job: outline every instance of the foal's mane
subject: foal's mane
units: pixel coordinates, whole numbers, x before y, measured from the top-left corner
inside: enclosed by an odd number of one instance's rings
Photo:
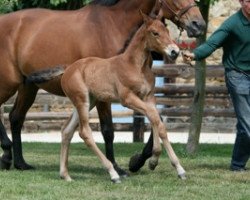
[[[114,5],[120,1],[121,0],[94,0],[90,3],[92,4],[96,4],[106,6],[110,6]]]
[[[119,50],[117,54],[121,54],[125,52],[125,51],[129,45],[131,41],[135,34],[138,30],[143,24],[143,22],[140,23],[135,27],[133,29],[130,33],[128,38],[126,40],[123,47]]]

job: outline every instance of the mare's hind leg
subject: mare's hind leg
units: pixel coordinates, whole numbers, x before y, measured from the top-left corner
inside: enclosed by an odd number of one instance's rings
[[[61,146],[60,165],[60,177],[65,180],[67,181],[71,181],[72,180],[68,172],[68,162],[69,146],[75,131],[78,126],[79,122],[79,118],[78,114],[76,110],[75,109],[73,113],[64,125],[62,129],[62,139]]]
[[[114,132],[112,119],[111,110],[111,105],[110,103],[102,102],[97,102],[96,106],[98,113],[100,121],[101,129],[102,134],[105,142],[105,146],[106,154],[107,158],[111,161],[115,169],[118,173],[119,175],[123,177],[127,177],[128,175],[128,173],[124,170],[119,167],[115,160],[113,145],[114,137]]]
[[[37,86],[36,86],[32,84],[27,84],[29,85],[21,85],[18,90],[18,95],[15,102],[14,106],[9,116],[11,127],[13,142],[14,168],[22,170],[26,170],[33,169],[33,167],[25,162],[22,151],[21,135],[21,131],[25,118],[27,112],[29,108],[30,108],[34,101],[38,90]]]

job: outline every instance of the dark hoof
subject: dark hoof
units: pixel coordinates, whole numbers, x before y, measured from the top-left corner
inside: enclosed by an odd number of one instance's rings
[[[115,167],[115,169],[119,175],[119,176],[123,178],[127,178],[129,175],[126,171],[118,167]]]
[[[36,168],[32,166],[24,162],[25,163],[19,164],[14,164],[14,167],[19,170],[33,170]]]
[[[116,184],[122,183],[121,182],[120,178],[116,178],[118,179],[111,179],[112,182]]]
[[[3,170],[9,170],[11,166],[11,161],[8,161],[2,158],[0,160],[0,169]]]
[[[152,159],[150,159],[148,165],[149,169],[153,171],[154,169],[155,171],[155,169],[158,164],[158,160]]]
[[[136,172],[139,171],[140,168],[144,166],[145,162],[146,161],[142,161],[141,156],[141,154],[136,154],[130,158],[129,166],[129,170],[132,172]]]

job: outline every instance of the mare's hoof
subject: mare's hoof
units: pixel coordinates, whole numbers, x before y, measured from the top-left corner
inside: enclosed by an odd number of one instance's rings
[[[0,161],[0,169],[3,170],[9,170],[11,166],[11,161],[7,161],[6,159],[1,158]]]
[[[116,179],[111,179],[111,180],[114,184],[118,184],[122,182],[121,181],[120,178],[114,178]]]
[[[18,164],[14,164],[14,167],[18,170],[33,170],[36,168],[32,166],[24,162],[25,163]]]
[[[150,159],[148,165],[149,169],[153,171],[154,169],[155,171],[155,169],[158,164],[158,160],[154,159]]]
[[[178,174],[178,177],[182,180],[186,180],[187,178],[186,179],[186,174],[184,173],[182,174]]]
[[[129,175],[127,172],[116,165],[115,167],[114,165],[114,168],[119,175],[119,176],[123,178],[127,178]]]
[[[145,161],[142,161],[141,158],[141,154],[136,154],[130,158],[129,166],[129,170],[132,172],[136,172],[139,171],[139,170],[143,165],[144,167]]]

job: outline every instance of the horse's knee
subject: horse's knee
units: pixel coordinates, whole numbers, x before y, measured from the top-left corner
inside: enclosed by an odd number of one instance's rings
[[[67,129],[63,129],[61,132],[62,139],[62,143],[66,144],[70,143],[73,137],[74,133],[75,130]]]
[[[166,128],[163,122],[160,122],[158,126],[159,133],[159,137],[163,140],[168,139],[167,134]]]
[[[156,157],[160,156],[160,155],[162,151],[161,145],[160,145],[156,147],[153,147],[152,153],[153,151],[153,155],[158,156]]]
[[[94,141],[91,134],[92,134],[91,131],[90,127],[87,127],[83,129],[79,132],[79,135],[84,141],[87,145],[87,146],[91,146],[94,142]]]

